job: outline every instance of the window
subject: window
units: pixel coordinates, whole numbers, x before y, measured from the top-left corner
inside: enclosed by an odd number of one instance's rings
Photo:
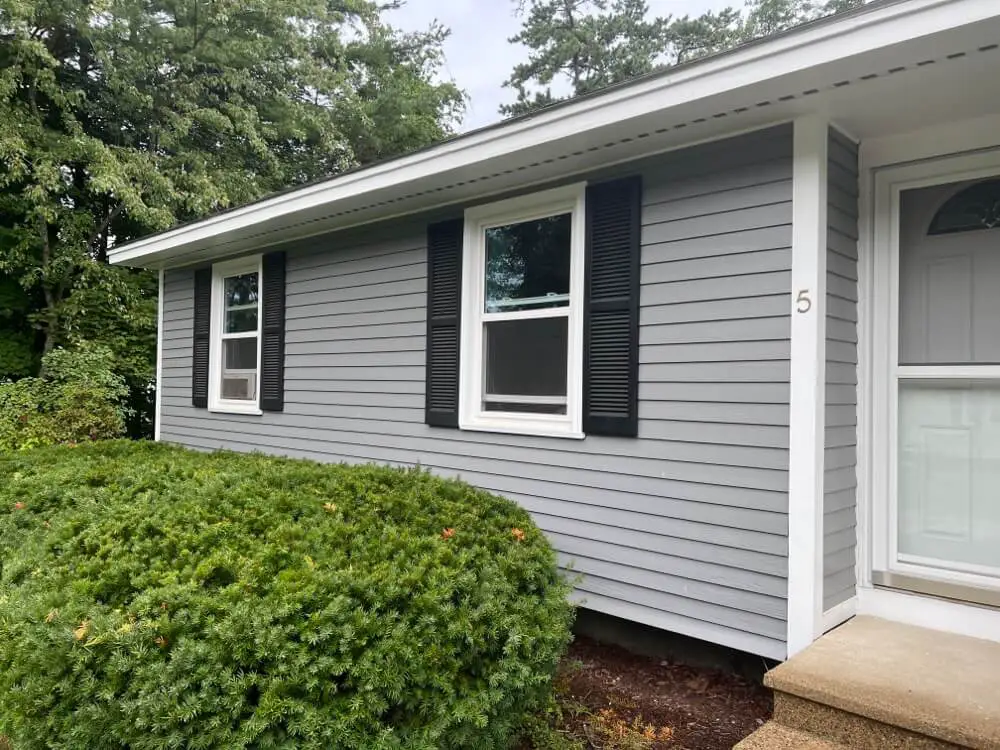
[[[210,408],[214,410],[249,413],[259,413],[260,349],[262,315],[261,304],[262,277],[260,256],[216,265],[213,269],[211,337],[210,382]]]
[[[460,427],[471,429],[582,437],[581,419],[585,189],[581,184],[474,208],[466,211],[462,294],[463,300]]]
[[[932,219],[928,234],[933,235],[954,233],[996,228],[1000,227],[1000,181],[995,179],[977,183],[960,191],[946,202]]]

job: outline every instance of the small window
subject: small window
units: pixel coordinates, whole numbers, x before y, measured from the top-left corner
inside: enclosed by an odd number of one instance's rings
[[[221,411],[258,413],[260,369],[261,298],[262,278],[260,257],[215,265],[213,269],[212,339],[210,371],[210,409]]]
[[[944,203],[932,220],[928,234],[933,235],[955,233],[996,228],[1000,227],[1000,180],[991,180],[975,184],[962,190]]]
[[[573,186],[467,210],[463,291],[463,331],[460,426],[464,428],[581,437],[581,421],[584,222],[584,186]]]

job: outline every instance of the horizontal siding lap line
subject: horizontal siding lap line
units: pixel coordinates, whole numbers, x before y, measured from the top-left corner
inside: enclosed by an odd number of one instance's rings
[[[370,268],[363,267],[357,270],[342,270],[341,266],[348,266],[352,263],[370,263],[369,258],[364,258],[354,261],[340,262],[336,261],[336,255],[330,256],[326,264],[307,267],[301,267],[296,265],[294,260],[290,260],[286,279],[291,285],[315,280],[338,279],[348,279],[355,276],[374,275],[388,271],[405,268],[412,268],[425,273],[425,263],[426,249],[422,246],[399,254],[399,261],[395,263],[379,263]]]
[[[425,241],[418,230],[411,236],[401,233],[402,238],[395,241],[396,247],[382,253],[376,250],[384,247],[384,243],[377,242],[346,244],[332,252],[330,248],[312,247],[292,252],[288,257],[289,270],[301,271],[313,268],[338,265],[345,265],[353,262],[373,260],[379,263],[381,259],[412,252],[425,251]]]
[[[793,171],[793,160],[790,154],[770,158],[760,155],[752,160],[730,166],[729,170],[713,172],[711,183],[706,185],[707,173],[671,174],[669,165],[663,165],[662,169],[649,177],[643,195],[644,208],[674,202],[693,202],[722,193],[734,192],[789,181]]]
[[[777,638],[762,636],[734,627],[712,623],[629,601],[618,596],[591,592],[576,592],[572,597],[572,601],[594,611],[613,615],[622,619],[628,619],[663,630],[712,642],[731,648],[777,660],[785,659],[786,653],[783,637]],[[571,576],[572,571],[566,573]]]
[[[401,290],[388,293],[373,293],[362,287],[348,287],[337,289],[323,290],[300,293],[291,293],[286,296],[286,304],[289,309],[302,306],[333,305],[366,301],[376,301],[405,299],[415,304],[426,294],[426,279],[416,279],[410,281],[381,283],[376,286],[382,286],[386,290]]]
[[[676,463],[723,465],[745,468],[762,468],[786,470],[788,449],[775,447],[726,443],[716,439],[708,440],[644,437],[649,446],[641,450],[634,447],[622,447],[601,443],[595,448],[589,447],[590,441],[583,441],[570,448],[527,442],[517,437],[497,433],[478,441],[467,433],[435,434],[433,439],[464,445],[470,442],[522,449],[551,451],[555,454],[608,456],[626,459],[646,459],[661,460],[666,456]],[[421,434],[392,431],[404,427],[412,428],[418,423],[413,420],[376,420],[368,418],[354,420],[370,427],[369,431],[351,429],[354,425],[345,425],[343,420],[337,420],[341,432],[363,436],[372,434],[404,440],[428,436]],[[298,396],[286,394],[286,403],[301,409],[304,416],[317,416],[318,407],[328,405],[302,399]],[[190,407],[188,392],[170,388],[170,394],[182,394],[179,406]],[[369,394],[375,396],[388,395],[419,399],[422,404],[423,395],[407,393]],[[717,451],[727,453],[729,460],[724,462],[712,454]],[[693,458],[692,450],[706,451],[705,458]],[[361,402],[340,404],[348,408],[365,407]],[[728,426],[724,423],[712,425],[724,429]],[[298,414],[298,410],[291,410],[288,414]]]
[[[723,231],[717,227],[708,226],[696,232],[687,232],[671,235],[663,230],[674,228],[673,224],[679,223],[684,220],[644,226],[642,232],[642,244],[644,249],[647,245],[656,245],[682,241],[687,242],[740,236],[751,230],[782,229],[791,229],[791,221],[782,217],[769,219],[755,225],[744,227],[737,227]],[[705,219],[710,217],[699,217]],[[790,202],[788,206],[790,212]]]
[[[288,285],[287,298],[292,299],[308,295],[321,294],[330,294],[347,290],[357,290],[364,293],[364,297],[375,295],[381,296],[378,291],[368,292],[371,287],[391,287],[404,284],[407,288],[414,283],[422,281],[426,283],[426,275],[424,271],[424,264],[420,264],[420,268],[405,275],[393,278],[386,278],[376,281],[335,285],[324,283],[329,280],[341,278],[336,276],[322,278],[310,279],[310,282],[325,282],[323,283],[312,283],[300,282]]]
[[[637,565],[630,565],[590,554],[585,554],[566,549],[566,543],[561,534],[546,532],[552,541],[553,545],[578,573],[598,576],[659,592],[725,608],[776,619],[782,618],[787,605],[784,599],[769,594],[719,584],[714,581],[677,576]],[[582,540],[593,546],[595,540]]]
[[[438,446],[416,450],[422,457],[428,455],[437,457],[432,465],[459,471],[460,459],[479,459],[519,466],[523,473],[527,467],[556,467],[570,474],[577,473],[581,475],[576,482],[568,476],[560,476],[561,483],[615,491],[620,486],[608,481],[607,486],[586,481],[590,476],[629,476],[648,481],[652,485],[673,483],[756,492],[780,494],[787,485],[787,472],[774,469],[758,469],[754,467],[733,467],[716,464],[712,477],[718,479],[726,470],[741,481],[698,481],[684,475],[695,473],[702,463],[663,461],[656,473],[638,473],[635,467],[640,460],[633,461],[631,471],[627,465],[617,469],[598,469],[593,467],[594,457],[590,458],[586,467],[565,463],[557,464],[558,456],[539,455],[536,461],[528,458],[502,458],[496,455],[500,447],[487,444],[478,444],[482,456],[469,453],[458,455],[444,451],[447,446]],[[349,455],[362,459],[370,458],[357,450],[376,450],[406,452],[401,449],[371,442],[371,435],[365,437],[369,442],[360,446],[346,437],[339,440],[331,439],[329,427],[296,426],[291,429],[313,433],[310,438],[301,440],[271,431],[256,431],[256,437],[276,440],[287,446],[294,441],[315,444],[343,446],[349,450],[336,450],[338,455]],[[188,425],[164,414],[162,425],[177,429],[200,429],[195,425]],[[651,487],[649,492],[639,494],[666,494],[666,488]],[[214,432],[218,434],[220,427],[218,421],[213,420]],[[401,461],[401,463],[420,463],[431,464],[431,461]],[[757,477],[756,485],[749,482],[750,477]],[[347,435],[358,435],[355,440],[362,436],[355,433],[341,433]],[[539,481],[552,481],[538,476]]]
[[[635,592],[636,599],[648,601],[654,599],[670,600],[674,606],[666,611],[718,625],[731,626],[759,635],[775,638],[782,638],[786,629],[784,619],[774,618],[743,611],[729,607],[715,606],[705,602],[697,602],[697,610],[692,606],[696,602],[685,597],[667,594],[634,584],[625,584],[605,577],[588,574],[576,587],[582,591],[599,594],[617,592],[623,584],[630,586]],[[710,617],[709,613],[715,614],[714,618]]]
[[[643,205],[642,225],[646,226],[678,220],[711,216],[719,216],[738,211],[771,206],[788,202],[792,197],[791,181],[789,177],[782,175],[775,179],[766,180],[759,183],[717,191],[713,193],[690,197],[683,197],[661,200],[655,199],[655,187],[653,188],[654,196]]]
[[[662,498],[655,508],[643,499],[638,503],[629,502],[629,497],[616,494],[608,497],[608,503],[597,504],[581,500],[532,495],[510,489],[496,490],[534,513],[559,519],[565,525],[594,525],[608,528],[630,530],[656,539],[652,546],[642,547],[638,542],[629,546],[688,559],[701,559],[724,566],[745,568],[785,580],[787,572],[784,562],[787,551],[787,519],[784,515],[731,507],[701,505],[695,508],[684,508],[688,501]],[[667,551],[659,541],[660,537],[669,537],[671,546]],[[710,511],[715,516],[691,514],[691,510]],[[668,504],[675,512],[663,512]],[[688,511],[686,515],[678,513],[677,509]]]
[[[777,490],[676,479],[633,475],[635,479],[641,480],[641,486],[634,486],[627,490],[627,494],[654,497],[669,497],[688,502],[719,506],[747,507],[746,503],[754,503],[754,508],[771,513],[783,513],[786,507],[782,492]],[[293,449],[291,445],[271,446],[229,435],[220,438],[217,430],[211,436],[164,421],[164,434],[173,434],[188,439],[204,440],[215,446],[223,442],[229,445],[245,445],[251,450],[271,447],[280,451],[294,450],[298,453],[307,453],[321,460],[330,456],[342,456],[356,462],[382,462],[398,465],[418,465],[431,466],[460,474],[476,473],[485,475],[505,477],[509,474],[457,466],[452,462],[435,463],[377,456],[372,453],[358,453],[356,444],[317,440],[301,441],[304,445]],[[594,478],[622,476],[609,472],[575,469],[593,479],[589,481],[560,479],[556,484],[592,490],[602,493],[621,492],[620,482],[596,484]],[[527,481],[554,483],[533,471],[534,476],[519,476]],[[321,443],[343,447],[347,450],[317,450]],[[540,465],[528,464],[524,460],[502,463],[515,463],[522,467]],[[730,493],[734,496],[733,502],[723,502]]]
[[[697,212],[680,214],[671,218],[657,218],[652,205],[644,208],[642,220],[642,226],[644,230],[656,227],[666,227],[675,223],[728,216],[734,214],[747,215],[777,208],[790,211],[792,198],[790,189],[771,200],[730,208],[723,207],[701,213]],[[763,224],[755,224],[752,228],[757,228],[787,224],[789,220],[781,220]],[[668,202],[659,204],[657,207],[672,205]]]
[[[786,548],[783,534],[776,531],[759,531],[742,526],[729,526],[666,513],[652,513],[650,508],[636,510],[606,503],[607,491],[601,488],[590,488],[602,493],[600,501],[572,500],[551,496],[545,492],[544,485],[553,483],[544,481],[522,480],[541,487],[531,496],[537,499],[576,504],[602,510],[613,510],[622,514],[633,514],[672,520],[694,527],[704,527],[704,540],[689,529],[686,536],[675,538],[681,542],[702,543],[711,544],[723,548],[772,556],[779,561],[783,559],[782,550]],[[489,491],[504,495],[523,495],[525,493],[502,488],[502,482],[511,479],[508,475],[454,471],[440,467],[424,466],[471,482]],[[304,450],[297,450],[296,454],[324,461],[332,459],[354,464],[372,462],[371,458]],[[170,434],[183,438],[186,444],[206,449],[216,449],[220,440],[194,435],[186,435],[183,430],[173,429]],[[719,529],[730,529],[746,533],[748,537],[748,547],[720,543]],[[673,502],[694,506],[691,510],[728,507],[684,499]],[[260,450],[262,446],[235,440],[227,440],[227,445],[244,445],[250,450]],[[766,539],[772,540],[773,552],[765,552],[761,549]],[[487,477],[486,483],[470,481],[471,476]],[[631,497],[654,497],[635,492],[623,493]],[[400,462],[386,461],[390,465],[414,465]],[[766,575],[778,575],[774,570],[767,570]],[[775,515],[765,510],[761,510],[763,515]],[[502,480],[499,485],[493,480]]]
[[[540,528],[565,540],[560,550],[633,568],[637,568],[680,579],[710,584],[724,589],[752,591],[756,594],[784,602],[787,591],[786,575],[729,564],[706,558],[669,553],[670,545],[675,541],[685,541],[668,535],[657,536],[665,541],[662,550],[630,545],[627,540],[621,540],[603,534],[617,530],[616,526],[576,523],[577,529],[573,529],[573,524],[563,524],[566,519],[528,508]],[[783,555],[773,555],[775,565],[781,565]],[[710,550],[712,545],[705,542],[698,543]],[[726,547],[736,552],[744,552],[742,548]],[[639,564],[638,560],[644,560],[646,564]]]

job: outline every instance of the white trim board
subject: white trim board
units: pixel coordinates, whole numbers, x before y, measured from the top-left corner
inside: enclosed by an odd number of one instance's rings
[[[871,283],[864,296],[873,313],[864,317],[864,326],[858,333],[871,343],[867,365],[860,372],[860,389],[868,394],[864,431],[859,433],[859,454],[865,456],[866,467],[862,477],[864,505],[859,514],[858,541],[865,546],[863,582],[870,585],[873,570],[928,576],[928,569],[902,560],[896,548],[896,531],[898,380],[932,376],[936,378],[999,377],[1000,367],[906,367],[897,364],[899,320],[899,246],[900,196],[906,190],[1000,175],[1000,149],[964,151],[969,141],[956,140],[950,146],[958,153],[934,159],[918,158],[908,163],[871,170],[870,197],[866,208],[871,234],[861,251],[866,262],[858,264]],[[932,575],[957,583],[996,587],[996,578],[983,578],[973,573],[938,568]],[[913,141],[914,155],[926,153],[920,141]]]
[[[793,202],[791,316],[790,411],[789,434],[788,593],[787,647],[789,658],[807,647],[822,633],[823,594],[823,510],[825,442],[827,192],[829,124],[825,118],[810,116],[795,121],[793,155]]]
[[[165,275],[165,271],[161,268],[158,273],[157,334],[156,365],[154,424],[154,441],[160,441],[161,437],[162,394],[163,344],[164,310]]]
[[[337,177],[110,250],[111,263],[139,263],[156,255],[160,262],[213,245],[221,236],[284,217],[322,207],[332,211],[331,204],[377,193],[384,199],[380,205],[390,205],[419,182],[561,141],[698,102],[710,102],[705,118],[726,107],[719,99],[786,77],[840,64],[850,67],[858,56],[971,25],[1000,16],[996,0],[909,0],[878,3],[853,13],[817,23],[619,87],[525,118],[460,137],[417,153]],[[831,75],[842,71],[829,69]]]
[[[868,615],[912,625],[993,641],[1000,641],[1000,611],[994,609],[884,588],[859,587],[857,599],[857,615]]]

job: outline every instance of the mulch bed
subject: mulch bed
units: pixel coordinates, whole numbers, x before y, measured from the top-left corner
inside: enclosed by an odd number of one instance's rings
[[[637,656],[620,648],[602,644],[579,635],[571,647],[558,686],[558,702],[562,710],[554,726],[563,736],[574,739],[584,748],[604,750],[614,748],[650,750],[727,750],[771,718],[772,703],[770,694],[759,682],[728,673]]]

